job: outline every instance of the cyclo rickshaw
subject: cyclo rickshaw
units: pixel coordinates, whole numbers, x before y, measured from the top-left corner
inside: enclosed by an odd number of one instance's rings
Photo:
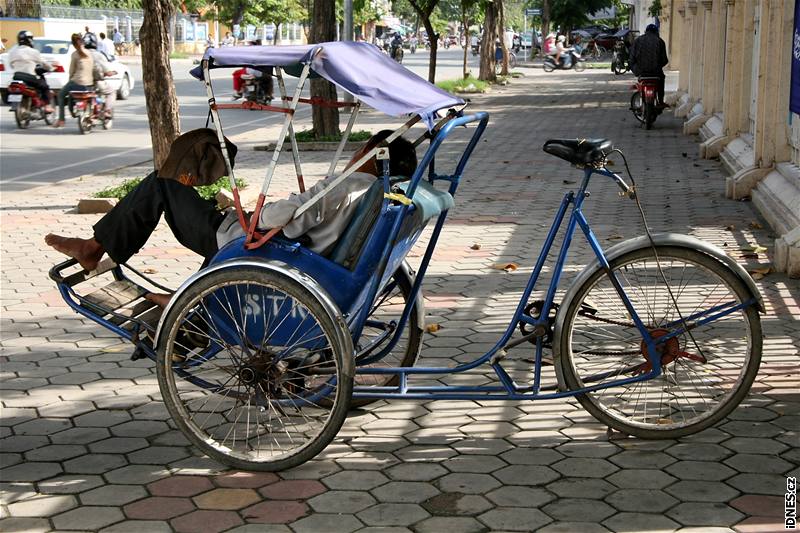
[[[599,421],[627,435],[645,438],[676,438],[705,429],[725,417],[746,395],[758,370],[761,354],[761,296],[748,273],[720,249],[689,236],[650,233],[603,250],[582,211],[591,177],[601,176],[619,187],[621,196],[638,202],[635,187],[606,167],[607,157],[616,151],[608,140],[548,140],[543,150],[584,170],[578,189],[565,194],[510,320],[497,342],[482,357],[450,366],[416,366],[425,332],[421,285],[468,162],[489,121],[487,113],[464,114],[464,102],[421,79],[368,44],[340,42],[303,46],[210,49],[193,74],[205,83],[213,123],[226,155],[219,110],[244,106],[284,113],[284,120],[252,218],[245,217],[229,160],[228,172],[239,218],[247,235],[221,248],[213,260],[178,287],[164,310],[141,298],[153,288],[168,290],[135,269],[105,260],[94,272],[82,272],[73,259],[55,266],[50,273],[70,307],[135,344],[134,358],[154,358],[162,398],[175,423],[194,445],[212,458],[243,469],[282,470],[312,459],[336,436],[350,407],[379,399],[448,400],[538,400],[574,397]],[[273,230],[263,234],[255,226],[286,137],[290,140],[299,187],[304,185],[293,125],[297,104],[351,106],[352,113],[327,175],[332,176],[362,103],[390,115],[411,118],[335,179],[337,184],[369,158],[376,156],[384,171],[363,196],[351,221],[332,251],[323,256]],[[215,100],[210,73],[213,68],[272,67],[283,105],[221,104]],[[417,144],[428,142],[424,154],[411,178],[393,177],[385,146],[420,122],[425,126]],[[596,258],[572,282],[559,305],[555,301],[572,237],[579,227]],[[322,76],[356,97],[352,103],[300,98],[309,76]],[[446,172],[436,165],[436,153],[458,128],[465,136],[460,157]],[[405,258],[430,220],[428,243],[414,272]],[[542,298],[534,296],[534,287],[551,255],[550,279]],[[101,276],[111,278],[110,284],[86,294],[80,284],[96,286]],[[293,95],[287,94],[284,74],[299,77]],[[297,217],[326,194],[323,190],[296,211]],[[521,349],[528,358],[513,357]]]

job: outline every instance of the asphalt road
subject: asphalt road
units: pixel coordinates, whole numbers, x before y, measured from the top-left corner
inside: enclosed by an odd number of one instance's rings
[[[88,135],[81,135],[75,120],[68,116],[64,130],[46,126],[43,121],[32,122],[28,130],[17,130],[13,115],[6,106],[0,107],[0,189],[4,191],[19,191],[86,174],[96,173],[151,159],[151,143],[141,79],[141,65],[130,63],[130,67],[137,83],[128,101],[117,101],[113,129],[106,131],[99,127]],[[180,107],[181,127],[184,131],[205,126],[207,111],[205,90],[202,84],[188,75],[192,65],[190,60],[173,60],[172,66]],[[225,130],[228,135],[273,122],[281,121],[282,117],[275,114],[244,111],[225,111]],[[456,78],[461,75],[462,49],[440,50],[437,59],[437,80]],[[427,77],[428,63],[428,51],[418,50],[416,54],[406,53],[404,65],[423,77]],[[219,70],[214,77],[216,93],[220,100],[226,100],[231,94],[230,70]],[[477,70],[477,60],[470,55],[469,60],[473,70]],[[288,89],[292,91],[296,85],[289,77]]]

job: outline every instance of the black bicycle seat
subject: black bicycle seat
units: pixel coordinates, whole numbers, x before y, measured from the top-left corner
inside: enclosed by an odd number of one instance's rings
[[[609,153],[613,150],[613,143],[607,139],[550,139],[544,144],[543,149],[545,152],[556,156],[576,165],[585,165],[594,163],[600,161]]]

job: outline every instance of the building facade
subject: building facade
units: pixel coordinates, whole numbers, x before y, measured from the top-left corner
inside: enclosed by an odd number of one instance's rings
[[[676,115],[684,119],[683,133],[699,135],[700,157],[720,159],[728,176],[724,185],[727,197],[734,199],[750,198],[772,227],[776,236],[773,266],[776,270],[788,272],[791,277],[800,277],[800,116],[789,111],[795,2],[790,0],[662,0],[661,35],[667,41],[671,53],[669,69],[679,70],[678,92],[669,96]]]

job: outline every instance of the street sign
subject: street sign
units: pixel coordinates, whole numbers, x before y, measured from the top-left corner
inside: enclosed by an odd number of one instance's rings
[[[541,15],[542,11],[540,8],[527,8],[529,9],[525,9],[525,16],[528,17],[533,16],[537,16]]]

